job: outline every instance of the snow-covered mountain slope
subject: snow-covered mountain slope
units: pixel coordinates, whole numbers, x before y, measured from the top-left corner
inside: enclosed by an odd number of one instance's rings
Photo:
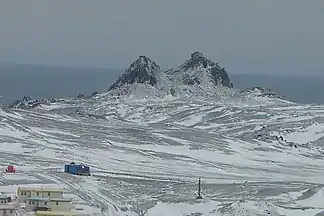
[[[105,98],[113,96],[124,97],[131,97],[132,100],[141,98],[144,99],[150,98],[155,99],[159,99],[171,96],[176,97],[181,97],[192,98],[192,97],[205,99],[208,98],[218,99],[224,96],[233,95],[236,91],[232,89],[233,86],[225,69],[220,67],[218,64],[204,57],[202,53],[196,52],[191,54],[191,58],[176,68],[165,71],[161,71],[160,66],[146,56],[139,56],[129,67],[108,89],[104,94],[96,95],[95,98]]]
[[[19,172],[15,174],[2,174],[0,190],[11,194],[17,185],[28,184],[57,184],[65,188],[67,193],[74,197],[76,205],[95,215],[139,215],[143,216],[222,215],[252,216],[267,215],[278,216],[315,215],[323,211],[324,192],[323,187],[324,172],[323,168],[324,106],[304,106],[259,98],[260,103],[249,103],[256,100],[209,101],[187,100],[174,97],[154,100],[133,100],[119,99],[104,102],[98,99],[44,105],[32,110],[0,110],[0,162],[4,169],[8,163],[14,164]],[[90,165],[92,173],[90,177],[73,176],[63,173],[63,165],[72,161]],[[202,176],[202,188],[203,200],[196,200],[197,178]],[[73,110],[85,114],[76,116]]]
[[[233,88],[226,71],[217,64],[207,59],[200,53],[196,52],[183,64],[178,68],[162,72],[157,64],[145,56],[139,56],[106,92],[95,94],[91,97],[80,97],[69,99],[31,103],[29,98],[19,102],[13,107],[26,109],[0,109],[0,163],[4,166],[12,162],[17,168],[19,172],[13,175],[4,174],[1,178],[0,190],[11,194],[18,185],[27,184],[56,184],[65,188],[67,193],[75,199],[74,204],[92,215],[140,216],[187,215],[259,215],[315,215],[323,210],[318,201],[323,198],[322,178],[324,123],[321,118],[324,107],[301,106],[286,100],[267,90],[260,88],[253,88],[243,91],[239,91]],[[72,176],[63,173],[63,165],[72,161],[89,165],[93,174],[89,177]],[[202,176],[204,200],[196,200],[197,178]]]
[[[183,98],[195,99],[199,98],[203,101],[208,100],[222,100],[224,97],[228,99],[230,97],[238,93],[235,89],[232,88],[233,86],[225,69],[220,67],[218,64],[204,57],[202,53],[198,52],[191,53],[191,58],[186,61],[177,68],[170,69],[165,72],[167,76],[171,82],[169,89],[172,96]]]
[[[235,89],[229,79],[227,72],[216,63],[206,58],[200,52],[196,52],[191,55],[191,58],[177,68],[165,71],[161,71],[159,66],[147,57],[141,56],[132,63],[129,67],[116,81],[107,91],[95,95],[89,99],[78,101],[73,101],[74,106],[73,111],[77,107],[78,112],[84,115],[89,115],[104,118],[112,112],[118,104],[130,104],[131,108],[133,104],[140,103],[144,101],[152,101],[164,103],[174,101],[184,103],[202,103],[211,102],[229,105],[233,104],[237,105],[239,102],[243,106],[247,104],[251,105],[275,103],[288,104],[294,104],[274,93],[270,94],[266,89],[259,88],[255,88],[242,91]],[[115,114],[111,114],[120,118],[124,118]],[[70,108],[67,112],[71,112]]]

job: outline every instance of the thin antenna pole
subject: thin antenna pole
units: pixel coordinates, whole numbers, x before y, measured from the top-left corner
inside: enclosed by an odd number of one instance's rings
[[[201,179],[199,176],[198,189],[198,196],[201,196]]]
[[[198,186],[198,194],[197,199],[202,199],[201,192],[201,177],[199,177]]]

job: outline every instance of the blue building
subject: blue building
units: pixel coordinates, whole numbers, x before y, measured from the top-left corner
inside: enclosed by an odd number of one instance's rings
[[[65,173],[68,173],[76,175],[85,175],[90,176],[90,169],[89,167],[82,164],[82,163],[78,165],[73,162],[71,164],[65,165],[64,170]]]

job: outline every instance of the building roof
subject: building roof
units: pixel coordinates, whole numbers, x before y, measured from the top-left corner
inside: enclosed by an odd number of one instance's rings
[[[59,188],[52,188],[40,187],[36,188],[30,187],[18,187],[18,189],[16,190],[21,191],[27,191],[42,192],[63,192],[63,189]]]
[[[58,197],[29,197],[28,200],[39,201],[53,201],[64,202],[68,202],[72,201],[72,198]]]
[[[7,196],[0,194],[0,200],[5,200],[9,199],[10,196]]]
[[[35,215],[41,215],[56,216],[82,216],[87,214],[77,212],[67,211],[36,211]]]
[[[4,204],[1,204],[0,207],[1,210],[9,210],[7,209],[11,210],[10,209],[14,210],[16,208],[12,205]]]

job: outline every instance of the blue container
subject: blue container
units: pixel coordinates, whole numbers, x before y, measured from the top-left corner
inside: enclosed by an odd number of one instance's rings
[[[75,174],[77,174],[77,165],[74,164],[72,165],[73,164],[69,165],[68,173]]]
[[[65,165],[64,170],[64,172],[76,175],[90,175],[90,169],[89,167],[82,164],[78,165],[77,165],[73,163],[67,165]]]
[[[64,168],[64,172],[67,173],[69,172],[69,166],[71,165],[65,165]]]

